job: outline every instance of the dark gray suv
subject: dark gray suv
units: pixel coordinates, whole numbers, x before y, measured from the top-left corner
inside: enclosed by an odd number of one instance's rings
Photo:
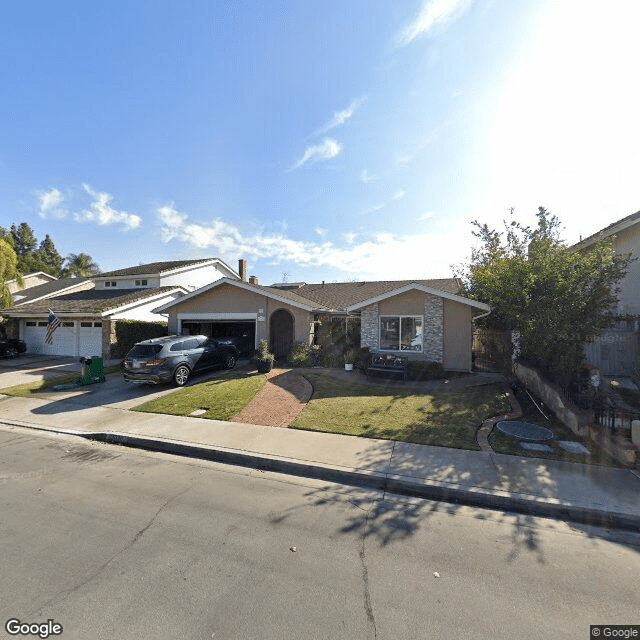
[[[173,335],[148,340],[137,343],[127,355],[122,364],[122,370],[125,381],[132,382],[157,384],[172,381],[179,386],[185,385],[192,374],[216,367],[231,369],[235,367],[238,356],[238,349],[233,345],[201,335],[193,336],[181,336]]]

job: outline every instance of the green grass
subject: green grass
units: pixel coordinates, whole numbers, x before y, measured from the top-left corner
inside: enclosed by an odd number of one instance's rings
[[[184,388],[137,406],[132,410],[141,412],[160,413],[183,416],[188,416],[198,409],[203,409],[207,411],[197,417],[221,420],[230,420],[242,410],[253,399],[266,383],[266,376],[261,374],[253,375],[244,375],[239,372]]]
[[[526,393],[517,391],[515,395],[523,411],[523,416],[519,420],[532,423],[550,429],[554,434],[554,438],[543,443],[552,447],[553,453],[537,452],[523,449],[520,445],[520,440],[506,435],[494,428],[489,437],[489,441],[493,449],[498,453],[563,461],[617,466],[614,458],[577,435],[556,418],[552,411],[547,406],[543,410],[549,421],[542,416]],[[579,442],[591,451],[590,455],[573,454],[561,448],[557,443],[561,440]],[[540,405],[540,401],[536,398],[536,402]]]
[[[497,384],[455,391],[441,390],[431,393],[420,392],[419,386],[409,386],[405,389],[396,386],[392,389],[383,385],[372,386],[336,379],[324,373],[304,372],[315,389],[311,401],[294,422],[292,428],[328,432],[457,448],[479,450],[474,434],[484,418],[506,412],[508,401],[504,392]]]
[[[55,386],[75,383],[80,376],[80,369],[78,372],[73,374],[59,374],[46,379],[22,384],[0,389],[0,394],[17,397],[27,397],[31,395],[46,391]],[[105,377],[115,373],[120,373],[121,370],[120,365],[114,365],[105,368]]]

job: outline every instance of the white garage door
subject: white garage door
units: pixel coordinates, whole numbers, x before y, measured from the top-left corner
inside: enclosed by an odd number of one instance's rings
[[[26,320],[24,325],[23,338],[27,346],[27,352],[31,353],[51,355],[80,356],[102,356],[102,322],[96,322],[63,320],[54,333],[52,344],[46,344],[45,339],[47,322],[42,320]]]
[[[81,321],[79,331],[79,350],[78,355],[86,357],[98,356],[102,356],[102,322]]]

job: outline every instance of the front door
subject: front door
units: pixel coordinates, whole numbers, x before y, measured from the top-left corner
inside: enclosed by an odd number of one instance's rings
[[[294,322],[292,314],[288,311],[284,309],[279,309],[272,314],[270,320],[270,349],[277,358],[287,358],[293,345],[294,337]]]

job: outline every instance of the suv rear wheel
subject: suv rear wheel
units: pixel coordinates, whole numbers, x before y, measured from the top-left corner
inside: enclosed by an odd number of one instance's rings
[[[190,370],[188,366],[184,365],[179,365],[174,372],[173,378],[176,385],[179,386],[184,386],[188,382],[190,375]]]
[[[232,369],[235,367],[236,363],[236,357],[232,354],[228,354],[225,359],[225,367],[228,369]]]

